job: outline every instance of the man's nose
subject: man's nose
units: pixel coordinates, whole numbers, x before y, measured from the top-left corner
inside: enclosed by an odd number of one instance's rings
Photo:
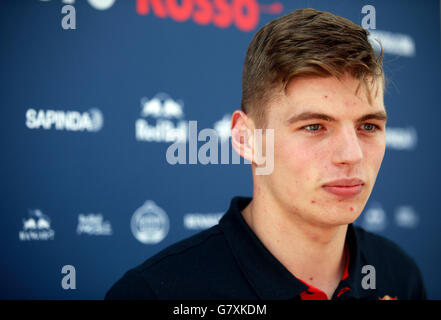
[[[351,165],[355,164],[361,161],[363,157],[363,153],[357,133],[355,128],[350,127],[340,129],[336,137],[334,153],[333,158],[333,162],[338,165],[340,164],[345,165],[343,164]]]

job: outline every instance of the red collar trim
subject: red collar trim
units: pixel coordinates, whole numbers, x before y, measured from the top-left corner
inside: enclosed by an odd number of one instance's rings
[[[345,245],[345,255],[346,263],[344,272],[341,280],[345,280],[349,275],[348,268],[349,270],[349,261],[350,259],[349,254],[349,250],[347,245]]]
[[[307,283],[300,279],[297,280],[299,280],[303,283],[308,286],[308,289],[300,294],[301,299],[304,300],[328,300],[326,293],[319,289]],[[345,244],[344,252],[345,256],[346,263],[343,275],[341,281],[345,280],[349,275],[348,269],[349,267],[349,250],[347,245]],[[348,286],[346,289],[345,291],[349,290]],[[339,295],[340,295],[344,292],[340,292]]]

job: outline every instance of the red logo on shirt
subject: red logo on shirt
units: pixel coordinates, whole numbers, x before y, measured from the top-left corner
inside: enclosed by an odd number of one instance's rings
[[[383,298],[379,298],[379,300],[398,300],[398,298],[396,297],[390,297],[389,295],[385,295]]]
[[[338,298],[345,292],[351,289],[349,287],[345,287],[341,289],[337,295]]]

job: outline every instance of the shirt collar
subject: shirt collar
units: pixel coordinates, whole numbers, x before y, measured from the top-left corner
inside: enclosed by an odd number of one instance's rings
[[[231,200],[230,208],[222,218],[219,224],[223,231],[235,258],[244,275],[261,299],[267,300],[276,299],[284,300],[294,298],[307,289],[308,287],[295,278],[266,248],[257,237],[248,225],[240,212],[250,203],[252,198],[236,197]]]
[[[233,254],[238,264],[244,275],[261,299],[268,300],[274,299],[283,300],[298,298],[301,293],[308,289],[308,286],[294,276],[273,256],[257,237],[242,216],[241,212],[250,202],[252,198],[238,197],[234,197],[231,202],[230,207],[219,223],[220,226],[224,233]],[[358,245],[359,240],[352,224],[349,223],[346,238],[346,242],[348,246],[349,254],[348,276],[341,281],[336,291],[343,287],[347,287],[351,288],[345,293],[345,298],[351,297],[360,299],[369,297],[373,294],[372,290],[363,290],[361,287],[362,276],[361,271],[361,253]]]
[[[348,291],[348,296],[353,298],[360,299],[366,299],[372,297],[376,295],[376,290],[372,289],[366,290],[362,288],[361,284],[364,274],[361,273],[362,267],[368,263],[364,257],[362,249],[360,236],[357,232],[355,227],[351,224],[348,225],[346,239],[346,243],[349,249],[349,256],[348,277],[341,282],[339,287],[346,286],[350,288],[350,291]]]

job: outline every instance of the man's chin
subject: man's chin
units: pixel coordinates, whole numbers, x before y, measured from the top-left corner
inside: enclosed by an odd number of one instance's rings
[[[340,202],[334,205],[329,203],[323,208],[327,211],[323,214],[318,215],[321,224],[332,226],[338,226],[350,224],[354,222],[361,214],[365,205],[359,202],[351,203],[342,203]]]
[[[353,215],[355,216],[347,217],[335,217],[330,219],[326,221],[321,221],[321,223],[323,226],[332,227],[338,227],[348,225],[354,223],[356,219],[357,219],[359,215]]]

